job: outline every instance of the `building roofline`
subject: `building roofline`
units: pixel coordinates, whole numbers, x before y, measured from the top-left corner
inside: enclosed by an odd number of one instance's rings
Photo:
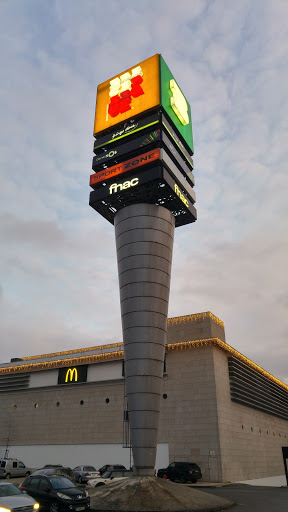
[[[0,375],[43,370],[54,369],[61,367],[74,366],[84,364],[88,364],[110,360],[118,360],[124,358],[124,349],[115,351],[70,358],[39,362],[22,365],[15,365],[8,367],[4,367],[0,368]],[[210,338],[208,339],[197,340],[175,343],[171,343],[167,345],[168,352],[175,350],[187,350],[209,346],[217,346],[227,353],[232,355],[250,367],[266,377],[272,382],[277,384],[288,392],[288,386],[239,352],[229,345],[218,338]],[[112,347],[123,347],[123,343],[119,343],[111,345],[106,345],[105,348]]]
[[[61,351],[57,352],[31,356],[25,357],[21,357],[20,360],[26,361],[38,359],[42,359],[56,356],[74,354],[84,352],[88,352],[96,350],[98,351],[123,346],[122,342],[110,344],[95,346],[65,351]],[[187,315],[177,317],[173,317],[168,319],[168,324],[186,323],[196,321],[200,321],[206,318],[210,318],[212,320],[216,323],[224,327],[224,323],[218,318],[210,312],[204,312],[200,313]],[[0,367],[1,370],[1,364]]]

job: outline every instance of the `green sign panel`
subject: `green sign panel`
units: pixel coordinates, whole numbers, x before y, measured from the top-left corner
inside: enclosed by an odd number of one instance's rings
[[[182,137],[186,144],[192,154],[194,153],[192,127],[191,111],[190,106],[168,67],[161,55],[160,56],[160,88],[161,104],[167,114]]]

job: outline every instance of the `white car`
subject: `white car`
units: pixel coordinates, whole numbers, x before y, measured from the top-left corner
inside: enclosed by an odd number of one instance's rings
[[[106,484],[127,478],[132,476],[132,472],[131,471],[123,470],[113,470],[105,472],[101,477],[89,480],[86,486],[86,489],[89,489],[105,485]]]
[[[25,494],[13,484],[9,482],[0,482],[0,510],[8,512],[11,512],[19,510],[30,512],[38,511],[39,507],[39,503],[33,498],[27,494]]]

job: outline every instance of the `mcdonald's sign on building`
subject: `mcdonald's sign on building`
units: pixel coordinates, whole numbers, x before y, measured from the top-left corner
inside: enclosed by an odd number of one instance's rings
[[[58,384],[70,384],[87,382],[87,365],[79,365],[81,366],[68,367],[64,367],[59,369],[58,378]]]

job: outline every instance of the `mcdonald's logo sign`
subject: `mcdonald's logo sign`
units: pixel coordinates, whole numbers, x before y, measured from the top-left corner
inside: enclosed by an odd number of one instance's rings
[[[65,385],[71,384],[87,382],[87,365],[79,365],[81,366],[67,367],[63,367],[59,369],[58,374],[58,384],[67,384]]]
[[[75,368],[69,368],[66,373],[65,382],[69,382],[68,381],[72,382],[74,380],[76,383],[78,380],[78,373],[77,368],[73,367]]]

